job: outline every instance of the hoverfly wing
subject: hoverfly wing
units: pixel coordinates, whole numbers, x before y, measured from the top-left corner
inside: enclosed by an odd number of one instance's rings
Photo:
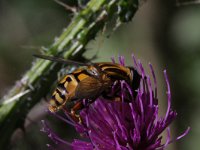
[[[75,92],[76,97],[80,98],[78,99],[83,98],[87,98],[91,99],[92,98],[96,98],[96,96],[97,96],[101,93],[103,88],[102,87],[103,85],[101,81],[93,77],[88,77],[84,79],[78,84],[78,85]]]
[[[39,58],[52,61],[60,63],[62,63],[70,65],[71,64],[79,66],[88,66],[92,64],[90,63],[91,64],[88,63],[84,63],[71,60],[66,60],[62,58],[53,56],[42,55],[38,54],[33,54],[33,56]]]

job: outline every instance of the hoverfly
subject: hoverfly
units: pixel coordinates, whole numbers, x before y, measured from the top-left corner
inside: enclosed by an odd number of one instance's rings
[[[116,63],[107,62],[91,63],[83,63],[69,60],[65,60],[61,58],[42,55],[33,55],[36,57],[44,59],[58,62],[68,64],[72,64],[82,66],[82,67],[76,70],[69,74],[65,75],[63,79],[59,81],[50,101],[49,109],[51,112],[55,112],[63,108],[68,102],[75,101],[75,105],[71,109],[69,113],[71,117],[77,119],[77,111],[84,107],[83,102],[77,100],[87,99],[90,103],[100,96],[106,97],[111,89],[112,85],[117,81],[124,80],[131,86],[134,91],[138,88],[140,84],[140,80],[141,76],[133,67],[126,67]]]

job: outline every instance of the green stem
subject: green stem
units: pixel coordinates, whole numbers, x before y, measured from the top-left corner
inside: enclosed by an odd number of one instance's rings
[[[91,0],[84,9],[76,14],[75,15],[70,24],[51,46],[46,50],[44,54],[47,55],[61,56],[67,59],[81,60],[80,58],[85,51],[85,47],[90,40],[94,39],[98,31],[102,30],[106,23],[114,18],[116,18],[122,22],[126,22],[130,21],[134,14],[137,9],[138,1],[139,0]],[[37,59],[33,64],[31,68],[24,75],[21,80],[16,83],[16,84],[5,97],[1,100],[4,102],[0,104],[0,131],[1,135],[0,142],[0,148],[4,148],[8,146],[9,141],[14,131],[18,128],[23,128],[25,118],[30,109],[37,103],[39,102],[41,98],[46,96],[50,90],[50,88],[56,79],[57,73],[61,68],[61,64],[56,64],[52,62],[40,59]]]

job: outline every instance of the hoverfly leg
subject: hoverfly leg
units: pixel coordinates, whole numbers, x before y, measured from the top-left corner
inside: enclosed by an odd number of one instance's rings
[[[121,101],[121,100],[120,96],[114,95],[109,95],[105,92],[103,92],[101,96],[102,98],[107,100],[114,101]]]
[[[110,95],[109,95],[105,92],[103,92],[101,96],[105,99],[111,100],[115,97]]]
[[[79,113],[78,115],[78,111],[82,109],[83,107],[84,109],[84,106],[83,101],[79,101],[77,102],[76,102],[74,106],[71,108],[70,115],[75,122],[77,122],[81,123],[82,122]]]
[[[113,101],[120,102],[122,101],[121,97],[117,96],[115,96],[107,98],[103,97],[104,98],[107,100]]]
[[[118,93],[118,89],[117,91],[116,89],[111,91],[110,89],[108,90],[104,90],[106,91],[102,92],[101,96],[105,99],[111,100],[115,99],[116,96],[117,98],[117,94],[115,93]]]

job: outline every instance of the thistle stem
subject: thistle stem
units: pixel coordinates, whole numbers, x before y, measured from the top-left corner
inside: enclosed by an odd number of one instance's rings
[[[99,31],[103,29],[104,25],[109,21],[117,18],[117,20],[123,22],[127,22],[131,20],[137,9],[138,4],[138,0],[91,0],[85,7],[84,9],[80,11],[75,13],[73,18],[70,24],[56,40],[44,51],[44,55],[60,56],[66,59],[70,59],[77,60],[81,61],[82,55],[86,50],[85,47],[89,41],[93,39]],[[29,111],[35,104],[39,102],[41,98],[46,96],[50,90],[50,88],[56,79],[57,73],[61,68],[61,64],[56,64],[52,62],[40,59],[36,59],[33,63],[31,67],[8,93],[1,99],[0,110],[0,132],[2,136],[0,139],[0,147],[4,148],[9,145],[10,139],[14,131],[18,128],[23,128],[24,123],[26,116]]]

